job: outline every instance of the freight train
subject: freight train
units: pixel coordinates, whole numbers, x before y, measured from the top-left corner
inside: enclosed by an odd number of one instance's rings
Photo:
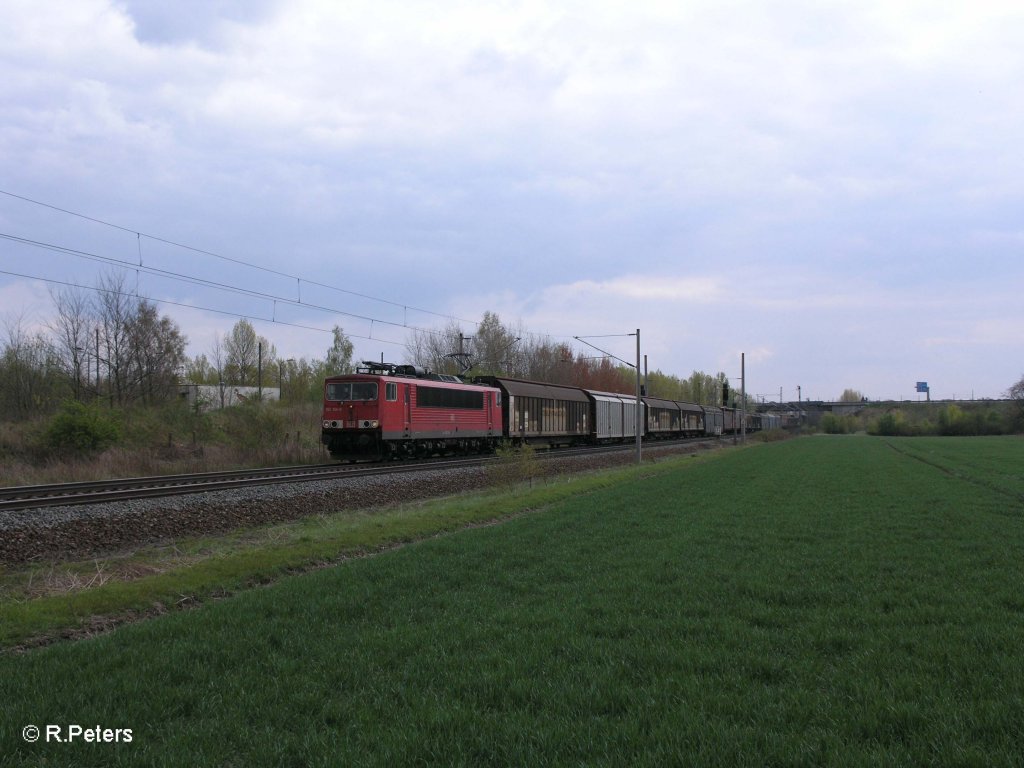
[[[325,379],[321,439],[333,459],[344,461],[377,461],[386,459],[491,452],[502,440],[548,447],[635,441],[638,403],[635,396],[494,376],[480,376],[469,382],[455,376],[430,373],[416,366],[366,362],[354,373]],[[641,437],[648,440],[693,436],[718,436],[741,431],[741,413],[735,409],[714,407],[641,396]],[[745,428],[749,432],[780,427],[777,415],[747,413]]]

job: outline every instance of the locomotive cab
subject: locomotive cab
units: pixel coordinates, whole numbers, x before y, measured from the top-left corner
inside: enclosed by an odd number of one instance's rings
[[[345,460],[378,459],[382,457],[380,399],[382,386],[379,377],[353,375],[328,379],[325,383],[325,389],[322,419],[322,441],[328,448],[333,458]]]
[[[368,460],[489,452],[493,450],[501,436],[502,414],[501,391],[495,387],[467,384],[456,377],[430,373],[411,366],[398,366],[386,363],[365,363],[356,373],[330,377],[325,381],[321,439],[333,459],[345,461]]]

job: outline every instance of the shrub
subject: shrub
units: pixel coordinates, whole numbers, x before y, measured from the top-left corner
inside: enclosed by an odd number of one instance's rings
[[[44,443],[53,450],[86,453],[98,452],[116,443],[120,438],[120,427],[114,415],[94,405],[87,405],[77,401],[65,401],[50,422],[44,434]]]
[[[225,435],[230,443],[252,454],[263,453],[280,442],[287,430],[287,424],[282,410],[257,402],[250,402],[243,405],[225,409],[218,414]]]
[[[488,466],[488,474],[494,483],[501,486],[510,487],[522,482],[529,482],[531,486],[534,478],[542,472],[533,447],[526,443],[516,445],[505,439],[496,449],[496,460]]]
[[[993,411],[983,412],[979,410],[966,411],[954,404],[949,404],[940,410],[938,420],[938,430],[941,435],[989,435],[1002,434],[1005,430],[1003,419]]]
[[[915,434],[916,430],[907,422],[902,411],[892,411],[881,416],[875,421],[869,429],[869,433],[874,435],[889,436],[906,436]]]
[[[843,416],[838,416],[832,413],[825,413],[822,417],[821,424],[822,430],[827,434],[851,434],[857,432],[859,427],[859,423],[856,417],[851,415]]]

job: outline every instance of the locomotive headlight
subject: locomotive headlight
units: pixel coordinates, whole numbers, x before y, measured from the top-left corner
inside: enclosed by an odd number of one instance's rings
[[[361,423],[363,428],[375,428],[379,426],[379,421],[375,420],[365,420]]]
[[[326,420],[324,420],[323,423],[323,428],[330,428],[330,421]]]

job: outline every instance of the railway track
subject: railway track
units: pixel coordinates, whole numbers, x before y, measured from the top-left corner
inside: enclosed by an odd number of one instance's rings
[[[448,460],[429,464],[357,466],[332,464],[311,465],[296,467],[224,471],[67,483],[0,488],[0,511],[99,503],[214,491],[257,485],[295,483],[435,468],[439,464],[447,467],[468,465],[465,461]],[[467,462],[474,463],[481,460],[475,459]]]
[[[98,553],[120,551],[147,544],[237,530],[335,512],[396,506],[440,495],[453,495],[490,486],[496,480],[479,466],[498,460],[493,456],[363,465],[327,465],[126,479],[94,483],[77,483],[0,489],[0,564],[87,558]],[[546,472],[573,472],[632,463],[634,446],[543,451],[536,454],[540,462],[554,461],[557,466]],[[711,441],[688,440],[693,449]],[[671,440],[656,444],[670,448]],[[512,465],[513,475],[522,468]]]
[[[495,460],[495,456],[478,456],[467,458],[450,458],[362,465],[322,464],[288,467],[209,472],[0,488],[0,511],[30,509],[100,503],[224,490],[249,486],[304,482],[478,466]],[[557,458],[634,450],[633,444],[625,445],[559,449],[537,453],[538,459]],[[658,445],[671,445],[674,441],[662,441]]]

